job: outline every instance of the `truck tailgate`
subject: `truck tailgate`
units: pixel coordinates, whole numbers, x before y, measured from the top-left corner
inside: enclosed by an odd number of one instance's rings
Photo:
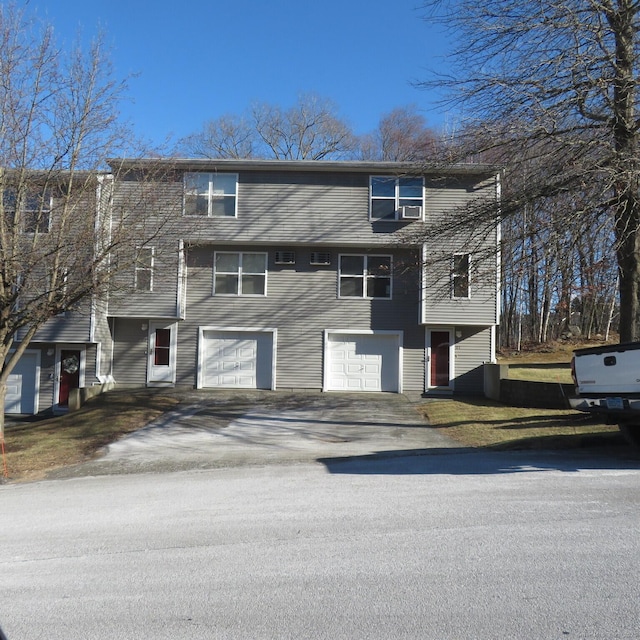
[[[578,350],[575,353],[575,360],[574,365],[578,394],[587,396],[591,394],[633,394],[640,393],[640,343],[632,343]]]

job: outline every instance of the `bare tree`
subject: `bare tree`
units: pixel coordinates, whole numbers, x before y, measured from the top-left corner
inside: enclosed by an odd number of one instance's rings
[[[415,105],[410,105],[396,108],[383,116],[380,121],[377,130],[362,137],[359,141],[360,155],[363,160],[421,162],[433,160],[434,156],[438,147],[438,139],[434,132],[427,127],[427,122],[423,115],[419,113]]]
[[[57,322],[66,314],[84,313],[91,303],[106,297],[115,267],[110,258],[117,247],[131,248],[119,267],[130,269],[136,259],[135,248],[147,241],[142,236],[135,242],[135,229],[141,214],[142,197],[115,216],[107,215],[111,204],[113,180],[108,176],[107,157],[120,154],[131,139],[119,124],[117,107],[126,85],[114,80],[100,39],[86,52],[79,48],[69,51],[57,48],[51,28],[31,20],[21,11],[12,6],[0,6],[0,404],[4,407],[8,377],[30,343],[47,322]],[[3,433],[4,420],[0,417],[0,438]]]
[[[247,115],[237,116],[226,116],[207,122],[202,130],[183,139],[178,145],[177,154],[208,158],[271,158],[287,160],[304,160],[340,159],[350,156],[354,149],[355,139],[350,128],[337,114],[337,110],[331,101],[312,94],[302,94],[295,105],[288,109],[266,103],[260,103],[253,106]]]
[[[178,152],[195,158],[232,158],[239,159],[256,157],[258,142],[257,133],[252,123],[245,116],[224,115],[219,118],[206,122],[202,130],[188,136],[181,141]]]
[[[464,112],[474,115],[458,140],[457,159],[488,152],[506,168],[501,216],[520,215],[524,207],[560,197],[573,199],[572,206],[565,208],[565,225],[573,218],[585,218],[590,228],[600,227],[602,218],[609,218],[614,232],[614,247],[620,278],[620,336],[623,341],[640,339],[640,208],[638,142],[640,133],[636,112],[638,97],[637,71],[640,54],[638,43],[640,4],[637,0],[552,0],[542,3],[535,0],[490,0],[485,2],[433,0],[424,3],[430,20],[444,20],[458,40],[450,61],[455,77],[435,77],[424,85],[446,87],[454,104],[464,105]],[[487,215],[496,217],[497,211],[467,211],[463,224],[484,224]],[[540,169],[531,175],[522,164],[535,157]]]

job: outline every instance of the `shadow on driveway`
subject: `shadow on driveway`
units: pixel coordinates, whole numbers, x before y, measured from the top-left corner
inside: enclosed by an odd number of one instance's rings
[[[604,452],[579,450],[552,452],[548,451],[491,451],[460,447],[439,449],[437,448],[387,451],[361,456],[322,458],[317,459],[331,474],[375,475],[480,475],[556,471],[574,473],[592,470],[608,470],[615,471],[640,469],[640,457],[626,448],[614,449]]]

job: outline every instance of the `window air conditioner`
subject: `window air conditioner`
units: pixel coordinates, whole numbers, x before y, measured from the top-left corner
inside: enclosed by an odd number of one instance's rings
[[[422,206],[401,206],[400,209],[400,218],[404,220],[417,220],[421,219],[422,215]]]
[[[295,264],[295,252],[291,251],[275,251],[275,264]]]
[[[327,265],[331,264],[331,252],[311,252],[310,264],[315,265]]]

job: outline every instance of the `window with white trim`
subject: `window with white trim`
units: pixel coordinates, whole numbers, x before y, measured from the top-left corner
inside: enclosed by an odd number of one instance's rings
[[[6,215],[15,222],[19,220],[23,232],[32,234],[37,233],[49,233],[51,221],[52,198],[51,193],[45,189],[19,193],[14,188],[8,188],[3,191],[3,208]],[[18,210],[19,215],[15,215]]]
[[[184,179],[185,192],[184,201],[184,214],[190,216],[215,217],[237,217],[237,209],[238,173],[213,173],[195,172],[185,174]]]
[[[402,218],[402,212],[407,211],[411,208],[419,207],[419,210],[411,209],[414,220],[416,212],[422,218],[424,186],[424,179],[419,177],[370,176],[370,220],[397,220]]]
[[[392,281],[392,257],[388,255],[367,255],[345,254],[339,256],[339,289],[338,294],[340,298],[387,299],[391,299]]]
[[[470,254],[466,253],[459,254],[454,254],[452,260],[452,298],[470,298]]]
[[[233,252],[215,252],[214,259],[214,274],[213,295],[241,296],[266,296],[267,253]]]
[[[153,274],[155,251],[155,247],[136,247],[135,277],[135,287],[136,291],[147,292],[153,291]]]

